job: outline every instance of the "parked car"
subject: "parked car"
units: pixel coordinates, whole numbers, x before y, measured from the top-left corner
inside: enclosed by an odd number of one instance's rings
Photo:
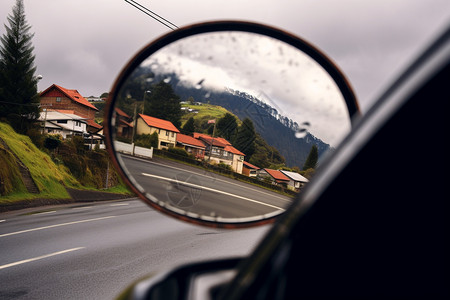
[[[276,29],[256,24],[233,22],[215,22],[195,25],[172,32],[150,44],[133,58],[118,77],[109,102],[108,147],[125,180],[146,203],[175,218],[205,226],[232,228],[254,226],[274,222],[273,226],[251,255],[244,258],[192,263],[143,280],[133,285],[121,297],[133,299],[290,299],[315,298],[449,298],[448,256],[449,250],[446,240],[449,229],[446,184],[449,161],[445,145],[445,131],[448,127],[446,104],[450,98],[448,83],[450,76],[450,28],[446,28],[440,37],[424,51],[380,97],[374,106],[362,118],[350,86],[341,72],[324,54],[305,41]],[[167,47],[173,46],[180,53],[186,50],[176,43],[192,37],[207,39],[210,33],[221,33],[209,41],[211,49],[220,45],[213,42],[230,31],[257,34],[285,43],[306,54],[325,70],[336,84],[343,97],[351,129],[337,144],[336,148],[323,159],[314,177],[297,197],[284,207],[254,215],[218,217],[204,208],[198,211],[192,206],[182,208],[164,198],[153,186],[146,186],[124,161],[127,157],[114,152],[114,108],[119,105],[121,96],[134,72]],[[188,194],[195,190],[201,203],[202,192],[210,197],[211,188],[194,181],[182,180],[176,182]],[[169,61],[176,58],[166,52]],[[158,178],[158,182],[174,180]]]

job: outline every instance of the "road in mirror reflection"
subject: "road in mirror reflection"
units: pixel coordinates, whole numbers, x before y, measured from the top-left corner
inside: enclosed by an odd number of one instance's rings
[[[114,146],[121,166],[139,190],[151,201],[172,211],[196,218],[226,222],[245,222],[267,218],[282,213],[309,181],[326,153],[334,149],[350,129],[350,118],[342,95],[333,80],[318,63],[296,48],[275,39],[257,34],[232,31],[199,34],[179,40],[153,53],[132,72],[113,99],[114,107],[112,122]]]

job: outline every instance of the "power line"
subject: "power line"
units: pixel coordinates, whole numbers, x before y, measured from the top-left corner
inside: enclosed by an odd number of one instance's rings
[[[133,0],[125,0],[125,2],[126,2],[149,16],[160,23],[172,30],[178,29],[178,26],[177,26],[171,22],[159,15],[144,6]]]

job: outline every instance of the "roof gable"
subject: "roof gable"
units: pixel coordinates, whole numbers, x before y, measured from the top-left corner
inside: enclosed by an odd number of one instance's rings
[[[287,171],[283,170],[280,170],[282,173],[291,179],[295,181],[305,182],[309,182],[309,180],[303,176],[298,173],[294,172]]]
[[[170,121],[164,120],[149,116],[141,114],[139,114],[139,117],[143,119],[144,121],[148,126],[175,132],[177,133],[181,133],[180,132]]]
[[[186,135],[179,133],[181,134],[177,134],[177,139],[176,137],[177,142],[188,145],[203,148],[205,148],[205,146],[202,141],[201,141],[190,136]]]
[[[58,90],[64,94],[67,97],[73,101],[78,103],[84,106],[86,106],[97,111],[99,110],[95,107],[95,106],[88,102],[85,98],[81,96],[77,90],[72,90],[64,88],[55,84],[53,84],[53,85],[46,89],[45,91],[41,92],[40,97],[44,97],[46,94],[53,90]]]
[[[276,180],[285,181],[289,181],[291,180],[287,177],[281,172],[277,170],[269,169],[265,168],[264,170],[271,176]]]
[[[253,169],[257,170],[260,169],[260,168],[256,166],[245,161],[243,161],[244,166],[249,169]]]

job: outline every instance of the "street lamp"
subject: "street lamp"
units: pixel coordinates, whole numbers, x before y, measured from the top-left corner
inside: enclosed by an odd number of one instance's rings
[[[146,94],[150,94],[151,92],[150,90],[146,90],[145,92],[144,90],[143,98],[142,113],[143,114],[144,114],[145,102],[145,98]]]

